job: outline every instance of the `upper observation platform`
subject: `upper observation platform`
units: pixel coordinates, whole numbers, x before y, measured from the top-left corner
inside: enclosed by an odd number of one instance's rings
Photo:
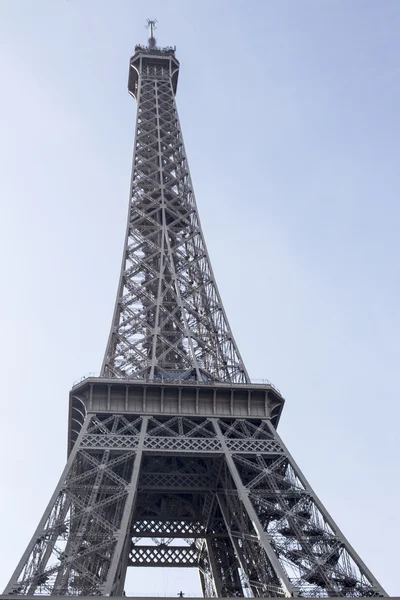
[[[139,45],[135,45],[135,52],[130,61],[128,84],[128,92],[137,100],[139,85],[139,78],[142,77],[153,79],[160,79],[171,78],[174,94],[176,94],[179,70],[179,62],[175,56],[175,47],[159,47],[154,36],[154,31],[155,21],[148,21],[150,31],[150,35],[147,46]]]

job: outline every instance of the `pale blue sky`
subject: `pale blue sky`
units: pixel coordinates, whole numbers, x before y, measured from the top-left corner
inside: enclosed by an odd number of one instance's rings
[[[136,105],[126,90],[129,59],[135,44],[146,41],[145,17],[158,18],[157,36],[161,45],[176,45],[181,68],[177,100],[201,217],[215,273],[236,339],[251,376],[272,379],[287,399],[279,430],[314,487],[346,535],[389,593],[399,595],[398,571],[399,501],[399,310],[400,74],[400,0],[339,0],[158,0],[1,0],[0,5],[0,120],[1,267],[3,286],[1,297],[2,426],[0,476],[6,490],[0,497],[0,588],[7,582],[50,497],[65,460],[68,392],[75,379],[100,367],[112,313],[125,226]],[[150,572],[135,581],[131,574],[126,593],[197,593],[197,583],[165,573],[155,580]]]

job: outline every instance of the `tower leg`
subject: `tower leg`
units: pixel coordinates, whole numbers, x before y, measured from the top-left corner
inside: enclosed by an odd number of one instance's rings
[[[237,551],[238,549],[229,537],[216,538],[211,541],[212,551],[215,557],[217,576],[220,583],[219,590],[219,597],[231,597],[236,596],[241,598],[244,594],[244,590],[247,590],[247,595],[252,595],[250,586],[247,580],[243,580],[241,576],[241,556]]]
[[[269,420],[233,419],[222,419],[212,418],[212,422],[224,452],[225,464],[221,474],[219,500],[229,534],[236,540],[236,550],[238,557],[242,553],[241,565],[247,576],[254,595],[330,596],[335,597],[386,596],[385,592],[355,552],[322,504],[288,451]]]
[[[127,563],[127,556],[130,546],[130,529],[148,417],[136,418],[130,422],[124,416],[116,415],[100,417],[89,413],[70,455],[62,476],[36,531],[4,593],[63,595],[114,595],[123,589]]]
[[[46,566],[53,554],[56,543],[65,533],[65,522],[69,507],[69,501],[64,488],[66,480],[70,477],[71,470],[75,462],[79,447],[89,425],[89,419],[86,418],[74,447],[70,455],[54,492],[31,539],[4,591],[5,594],[29,593],[34,594],[38,586],[46,585],[48,578],[46,574]]]
[[[142,419],[142,424],[135,457],[131,480],[127,488],[127,498],[125,502],[121,523],[116,535],[117,543],[113,554],[113,558],[104,587],[102,589],[102,595],[114,595],[118,587],[121,588],[124,584],[126,574],[126,565],[124,573],[120,571],[123,564],[127,565],[127,557],[122,556],[123,548],[130,549],[130,535],[133,511],[133,507],[137,493],[137,487],[143,451],[144,441],[147,431],[148,417],[144,416]]]
[[[243,506],[244,510],[247,514],[247,519],[241,519],[242,523],[236,513],[235,521],[238,527],[238,531],[244,534],[251,535],[252,528],[254,532],[254,541],[258,539],[261,551],[264,551],[267,565],[267,573],[273,571],[285,595],[289,597],[295,595],[295,588],[291,582],[279,561],[270,542],[270,540],[263,528],[256,512],[248,496],[248,492],[243,484],[233,459],[231,451],[227,445],[217,419],[213,419],[213,425],[224,452],[225,460],[234,485],[230,490]],[[232,520],[226,524],[229,532],[233,524]],[[248,570],[247,565],[241,565],[244,571]],[[246,531],[240,526],[246,522]],[[250,522],[253,527],[248,528]],[[229,482],[225,480],[225,485]],[[229,505],[226,501],[225,506]]]
[[[222,586],[217,566],[213,548],[211,542],[207,537],[206,541],[206,545],[207,553],[209,558],[209,562],[214,584],[215,594],[218,598],[222,596]]]

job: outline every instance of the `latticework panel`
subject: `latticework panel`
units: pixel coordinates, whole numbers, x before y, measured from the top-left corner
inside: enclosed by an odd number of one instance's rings
[[[136,453],[130,449],[118,453],[110,449],[88,449],[77,443],[54,495],[36,532],[12,580],[10,592],[20,594],[93,595],[101,592],[109,577],[111,565],[119,558],[115,556],[119,531],[122,525],[133,475]],[[123,416],[113,416],[103,419],[93,416],[86,424],[87,435],[97,438],[105,438],[119,433],[127,438],[129,433],[139,439],[142,419],[138,418],[131,422]]]
[[[117,595],[122,593],[127,566],[164,566],[199,567],[204,593],[219,597],[251,595],[255,597],[276,596],[355,597],[385,595],[384,591],[351,547],[324,508],[283,444],[269,420],[207,417],[130,417],[126,415],[89,415],[70,456],[67,466],[42,520],[6,591],[20,594],[85,595]]]
[[[139,77],[137,124],[133,166],[132,186],[127,235],[119,290],[112,328],[103,366],[103,374],[112,377],[137,377],[247,382],[248,378],[230,329],[214,279],[200,224],[171,81],[167,69],[147,63]]]
[[[277,434],[269,421],[233,420],[219,420],[220,440],[231,452],[223,469],[222,494],[225,499],[225,509],[230,528],[235,531],[238,537],[242,536],[241,550],[248,567],[249,584],[253,587],[257,585],[271,590],[271,584],[278,586],[282,584],[295,595],[320,597],[329,596],[359,597],[385,595],[382,588],[352,548],[324,508]],[[235,452],[234,442],[246,437],[249,450],[248,454]],[[252,530],[260,542],[265,534],[263,548],[271,551],[264,556],[254,546],[255,538],[247,536]],[[281,574],[274,566],[272,578],[270,556],[277,557]],[[252,442],[261,438],[265,449],[252,447]],[[246,503],[254,513],[250,523],[251,512],[245,509]]]
[[[133,546],[129,557],[131,566],[150,567],[154,566],[158,567],[162,566],[167,567],[199,567],[198,551],[195,545],[187,546],[169,546],[165,544],[157,546]]]
[[[40,595],[122,596],[127,566],[161,566],[198,567],[204,595],[210,597],[345,597],[378,596],[386,594],[332,520],[278,436],[269,418],[278,420],[284,399],[269,389],[256,390],[233,384],[250,382],[230,329],[213,275],[200,224],[175,102],[178,66],[173,49],[157,49],[153,36],[148,48],[138,47],[131,61],[129,88],[138,101],[130,203],[120,282],[110,335],[102,368],[102,378],[114,379],[98,386],[90,379],[81,397],[73,396],[71,406],[71,453],[56,490],[5,592],[16,595]]]

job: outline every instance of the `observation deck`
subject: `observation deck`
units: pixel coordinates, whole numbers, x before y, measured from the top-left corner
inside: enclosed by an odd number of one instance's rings
[[[89,375],[74,384],[70,393],[69,408],[68,451],[70,452],[78,436],[87,413],[103,414],[146,415],[170,417],[177,416],[185,416],[193,420],[197,417],[241,418],[270,419],[276,429],[278,425],[285,401],[280,392],[270,382],[254,383],[237,383],[213,381],[202,382],[198,381],[178,380],[171,381],[125,378],[111,378]]]
[[[175,48],[171,47],[160,47],[149,44],[148,46],[136,45],[134,54],[130,60],[128,83],[128,91],[136,100],[139,87],[139,76],[156,79],[161,78],[170,77],[174,93],[176,95],[177,88],[180,62],[175,58]]]

